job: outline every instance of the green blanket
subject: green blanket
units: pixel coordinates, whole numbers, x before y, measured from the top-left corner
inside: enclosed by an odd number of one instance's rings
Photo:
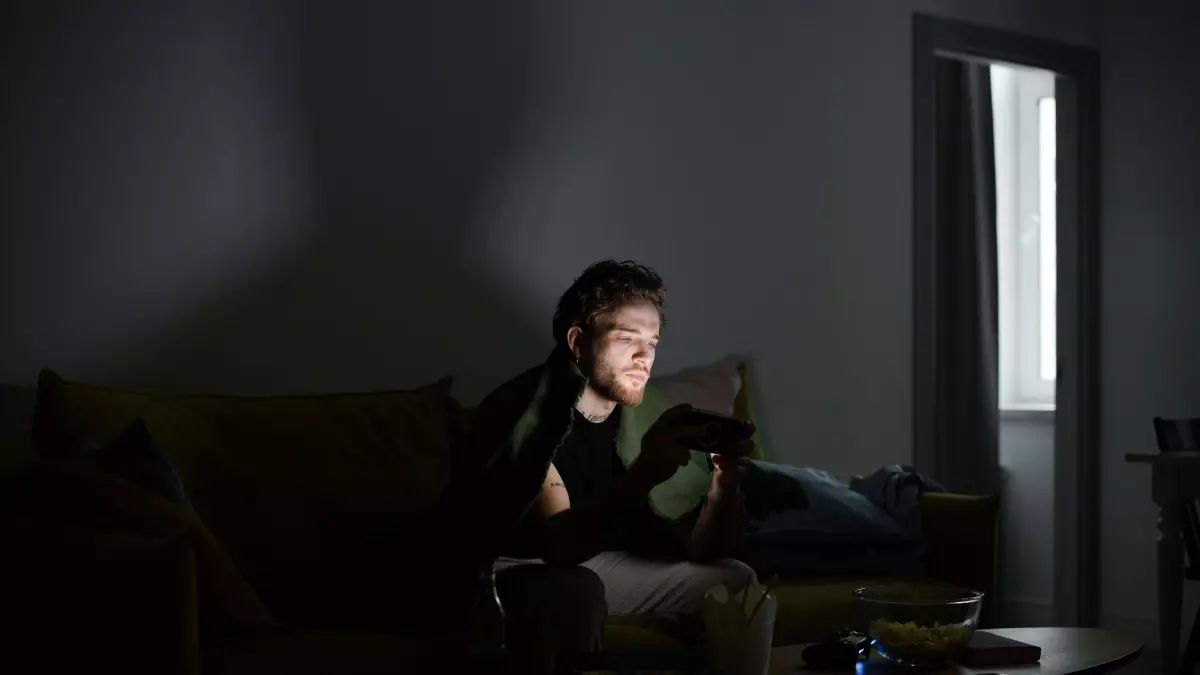
[[[549,465],[571,429],[575,407],[587,383],[587,378],[568,354],[556,348],[543,364],[521,374],[502,385],[486,398],[475,411],[466,451],[468,464],[481,473],[474,482],[481,481],[493,504],[502,504],[507,513],[521,516],[532,504],[540,489]],[[710,475],[706,455],[694,451],[691,462],[667,481],[654,488],[650,494],[650,506],[660,516],[674,521],[694,509],[706,494]],[[670,405],[651,382],[641,405],[622,409],[616,450],[627,467],[638,457],[642,435]],[[501,481],[504,485],[500,495],[497,490]]]
[[[576,405],[588,381],[569,354],[556,348],[544,364],[524,372],[498,388],[484,400],[476,410],[455,484],[471,487],[471,500],[478,509],[472,519],[497,544],[524,517],[539,493],[549,466],[571,429]],[[650,492],[649,503],[654,514],[674,522],[693,512],[706,498],[711,474],[709,459],[704,453],[693,451],[691,461]],[[671,405],[650,381],[640,406],[622,408],[616,450],[627,468],[639,455],[642,435]],[[751,468],[742,487],[750,514],[804,506],[804,493],[791,489],[778,490]]]

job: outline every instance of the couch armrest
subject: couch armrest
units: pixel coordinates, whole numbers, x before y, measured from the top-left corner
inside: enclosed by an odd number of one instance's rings
[[[10,663],[37,664],[35,670],[47,672],[97,672],[199,674],[199,650],[195,554],[184,536],[163,539],[75,530],[7,518],[0,525],[5,552],[0,559],[0,612],[7,637],[16,650],[5,649],[4,659]]]
[[[996,527],[999,499],[995,494],[982,496],[927,492],[920,496],[922,527],[926,542],[926,575],[932,579],[983,592],[985,597],[980,623],[986,627],[995,612]]]

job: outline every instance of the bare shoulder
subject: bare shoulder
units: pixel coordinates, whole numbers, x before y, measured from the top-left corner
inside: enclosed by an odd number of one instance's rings
[[[543,517],[547,518],[570,508],[570,500],[568,491],[557,468],[551,462],[538,497],[536,512]]]

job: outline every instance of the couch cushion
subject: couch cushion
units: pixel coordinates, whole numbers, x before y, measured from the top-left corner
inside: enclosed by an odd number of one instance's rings
[[[41,373],[33,433],[35,449],[41,457],[60,457],[82,435],[106,441],[139,415],[178,470],[197,513],[250,579],[269,578],[274,574],[318,567],[365,542],[385,538],[429,513],[448,479],[451,449],[463,424],[461,407],[449,396],[450,379],[417,390],[280,397],[250,397],[150,394],[116,390],[67,381],[48,370]]]
[[[469,665],[468,643],[463,637],[445,634],[374,631],[295,631],[289,634],[279,634],[251,640],[232,640],[212,643],[203,650],[202,659],[205,674],[220,675],[327,675],[331,673],[342,675],[388,674],[412,672],[447,673],[467,673]]]
[[[808,643],[819,641],[831,633],[844,628],[860,630],[866,628],[857,613],[853,593],[858,588],[881,585],[916,584],[930,586],[945,587],[945,583],[924,579],[897,579],[832,577],[790,580],[774,586],[778,604],[773,644],[777,646]]]
[[[999,500],[999,495],[963,495],[947,493],[926,492],[920,495],[922,525],[927,541],[925,574],[956,585],[985,593],[980,619],[981,625],[988,626],[996,612],[994,599],[996,546],[995,534]]]
[[[242,634],[276,629],[276,622],[226,554],[195,516],[173,502],[121,479],[76,463],[39,461],[29,465],[0,472],[0,528],[21,524],[38,528],[48,536],[58,536],[68,540],[86,538],[142,537],[160,541],[182,539],[192,548],[195,566],[195,593],[199,608],[199,628],[204,635]],[[59,561],[47,560],[47,567],[58,565]],[[80,533],[77,537],[66,536],[71,532]]]
[[[269,673],[283,675],[306,675],[421,672],[444,673],[467,673],[468,644],[463,638],[443,633],[416,633],[412,632],[303,630],[251,640],[232,640],[212,643],[203,651],[204,672],[216,675],[232,675]],[[604,670],[627,672],[696,664],[700,654],[687,650],[682,643],[657,633],[627,625],[609,624],[605,630]]]
[[[741,386],[737,362],[731,359],[725,359],[709,365],[691,367],[654,378],[654,385],[660,390],[671,405],[686,402],[696,407],[729,416],[734,415],[734,403]]]
[[[91,467],[126,480],[141,488],[155,493],[172,501],[194,515],[195,511],[189,500],[177,471],[169,459],[150,435],[141,418],[137,418],[123,429],[113,440],[104,445],[91,441],[80,445],[77,449],[78,454],[72,458]]]
[[[709,672],[704,651],[699,645],[687,645],[677,639],[640,627],[622,623],[620,619],[611,619],[604,629],[604,650],[596,673],[665,672]]]
[[[640,627],[622,623],[617,620],[611,620],[605,625],[604,636],[604,646],[605,652],[612,652],[625,654],[651,652],[666,652],[684,649],[684,644],[677,640],[664,634]]]
[[[733,356],[710,364],[692,367],[653,378],[653,384],[665,397],[669,404],[688,403],[699,408],[735,417],[740,420],[756,423],[754,411],[750,397],[747,364]],[[750,457],[756,459],[764,459],[757,429],[752,437],[753,447]]]
[[[199,639],[196,622],[196,557],[185,536],[163,538],[50,526],[0,515],[0,532],[6,549],[0,557],[0,576],[4,581],[4,601],[0,609],[0,620],[4,627],[4,660],[14,671],[27,670],[46,673],[188,673],[197,661]],[[26,668],[14,667],[20,663],[30,664]]]
[[[36,399],[36,392],[35,388],[0,384],[0,468],[28,464],[34,457],[30,441],[30,427]]]
[[[748,366],[747,362],[740,362],[737,367],[740,380],[740,386],[734,402],[734,417],[741,420],[750,422],[755,425],[756,431],[751,438],[754,447],[750,454],[750,458],[761,460],[766,458],[760,439],[760,433],[750,393],[750,382]]]

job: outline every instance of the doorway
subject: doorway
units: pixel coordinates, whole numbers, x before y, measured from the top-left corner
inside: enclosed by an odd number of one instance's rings
[[[1001,598],[1014,583],[1035,595],[1046,594],[1046,624],[1092,626],[1098,622],[1098,330],[1098,191],[1097,58],[1094,51],[971,24],[916,13],[913,26],[914,138],[914,458],[918,469],[942,479],[948,473],[996,475],[979,483],[1004,495],[999,584]],[[1041,581],[1015,578],[1012,570],[1031,554],[1041,560]],[[1024,462],[1023,504],[1013,497],[1013,461]],[[1004,448],[1024,451],[1019,458]]]
[[[1005,63],[989,63],[995,172],[995,206],[999,412],[1000,516],[999,527],[999,613],[1006,626],[1044,626],[1053,624],[1054,518],[1047,517],[1054,512],[1054,416],[1057,373],[1056,109],[1055,72]]]

